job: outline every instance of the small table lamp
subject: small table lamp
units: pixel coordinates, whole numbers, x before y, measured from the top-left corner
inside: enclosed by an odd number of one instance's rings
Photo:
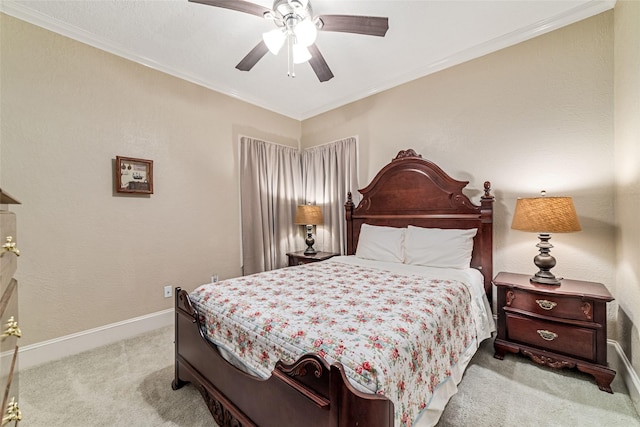
[[[551,233],[575,232],[581,229],[571,197],[545,197],[544,190],[541,197],[531,198],[518,198],[511,227],[513,229],[532,232],[538,232],[540,241],[537,245],[540,253],[534,257],[534,263],[540,269],[530,280],[535,283],[550,285],[561,285],[560,279],[556,278],[550,271],[556,264],[555,258],[550,255],[550,249],[554,246],[549,243]]]
[[[307,236],[305,240],[307,247],[303,254],[312,255],[316,254],[316,251],[313,247],[314,242],[312,231],[313,233],[313,226],[318,225],[323,223],[322,211],[320,206],[312,205],[299,205],[297,207],[294,224],[299,225],[306,225]]]

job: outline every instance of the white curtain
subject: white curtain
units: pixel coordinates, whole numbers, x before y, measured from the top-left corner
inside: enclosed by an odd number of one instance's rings
[[[316,241],[315,250],[329,252],[346,253],[346,240],[345,205],[348,192],[352,192],[355,204],[359,203],[357,160],[357,140],[354,136],[342,140],[308,149],[302,153],[302,166],[305,203],[321,205],[323,212],[324,224],[316,227]]]
[[[286,253],[295,249],[300,237],[297,227],[293,225],[296,207],[302,201],[301,154],[297,148],[283,146],[242,136],[240,143],[242,253],[243,261],[243,274],[250,274],[282,267],[287,265]]]

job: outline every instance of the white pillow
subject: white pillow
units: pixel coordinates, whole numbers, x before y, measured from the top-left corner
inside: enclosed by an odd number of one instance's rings
[[[366,259],[381,261],[402,263],[404,259],[403,252],[403,245],[405,228],[401,228],[382,226],[375,226],[367,224],[362,224],[357,245],[355,256]]]
[[[404,248],[404,262],[408,264],[461,269],[470,267],[474,238],[478,229],[451,229],[425,228],[409,226],[405,235]]]

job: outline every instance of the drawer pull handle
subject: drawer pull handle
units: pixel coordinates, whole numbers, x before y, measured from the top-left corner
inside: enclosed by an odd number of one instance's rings
[[[555,333],[547,330],[537,330],[538,335],[539,334],[541,338],[547,341],[552,341],[558,337],[559,336]]]
[[[2,419],[2,426],[3,426],[11,422],[15,421],[16,423],[22,420],[22,414],[20,410],[17,402],[15,402],[15,398],[13,396],[11,400],[7,405],[5,413]]]
[[[13,238],[12,236],[8,236],[6,237],[6,241],[2,246],[2,255],[6,252],[11,252],[15,253],[16,257],[20,255],[20,251],[16,248],[16,244],[17,243],[13,242]]]
[[[547,300],[536,300],[536,302],[539,306],[541,308],[545,310],[552,310],[556,305],[557,307],[557,303]]]
[[[3,338],[11,336],[15,336],[19,338],[21,337],[21,331],[18,325],[13,316],[12,315],[8,320],[6,326],[6,328],[2,335],[2,339]]]

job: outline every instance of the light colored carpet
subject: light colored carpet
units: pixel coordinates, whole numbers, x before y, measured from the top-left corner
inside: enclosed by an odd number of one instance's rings
[[[181,427],[216,426],[198,392],[190,385],[174,392],[171,388],[173,377],[173,328],[163,328],[147,334],[23,371],[20,375],[20,405],[23,415],[22,427],[86,427],[90,426]],[[525,426],[640,426],[640,422],[621,379],[617,377],[613,383],[614,395],[600,392],[590,376],[569,370],[558,371],[539,367],[522,357],[509,355],[502,361],[493,358],[492,340],[486,340],[468,368],[456,394],[449,403],[438,426],[472,426],[476,427]]]
[[[589,426],[597,427],[612,426],[640,426],[640,418],[635,410],[621,376],[616,376],[612,384],[613,394],[600,391],[592,376],[570,369],[557,370],[539,366],[523,356],[509,354],[501,361],[493,357],[493,339],[483,342],[466,371],[457,393],[449,402],[438,426],[442,427],[457,426]]]
[[[171,385],[174,376],[173,363],[173,328],[169,327],[83,353],[26,370],[20,373],[20,407],[24,418],[19,427],[109,427],[120,426],[143,427],[168,427],[172,426],[191,427],[216,426],[199,393],[190,385],[176,391],[172,390]]]

